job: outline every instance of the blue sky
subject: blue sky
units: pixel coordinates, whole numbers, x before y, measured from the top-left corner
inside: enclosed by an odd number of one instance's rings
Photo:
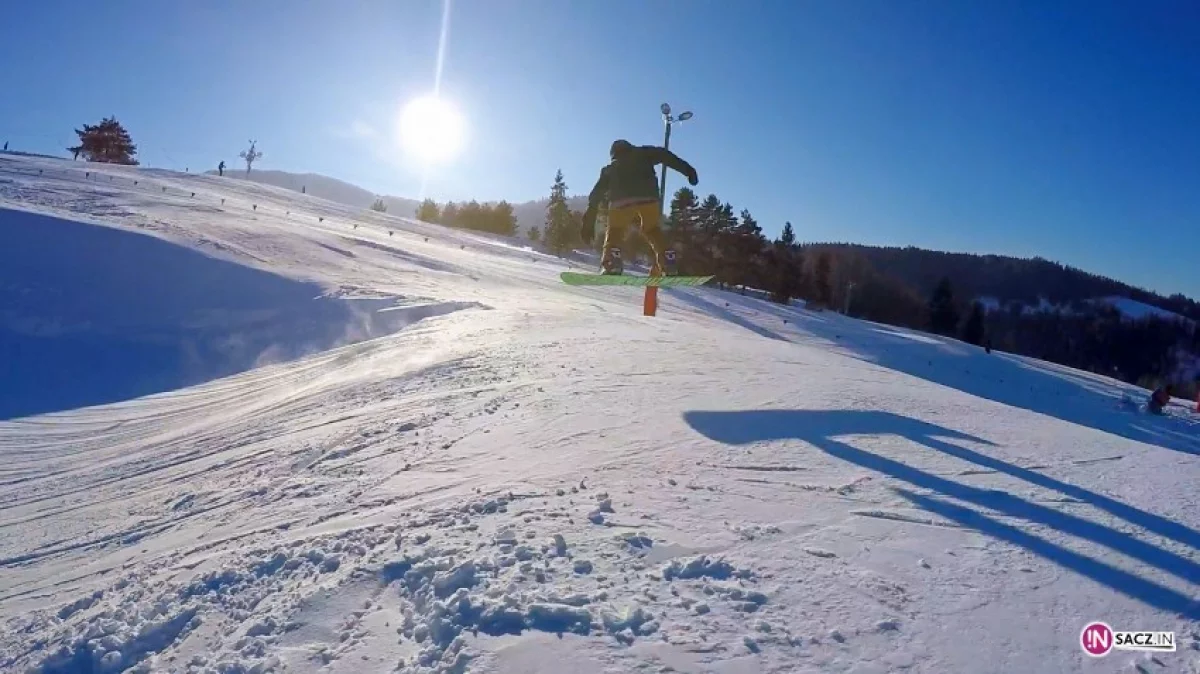
[[[452,5],[441,92],[460,106],[470,128],[465,154],[430,178],[427,193],[436,198],[522,201],[547,195],[556,168],[563,168],[571,193],[586,193],[617,136],[645,143],[661,142],[660,102],[696,112],[673,136],[672,147],[699,169],[701,190],[750,211],[772,236],[790,219],[802,241],[830,240],[1047,257],[1159,291],[1200,297],[1200,160],[1200,6],[1191,0],[953,2],[949,0],[768,0],[764,2],[629,0],[598,2],[459,0]],[[103,4],[42,0],[8,7],[0,63],[9,64],[1,84],[0,137],[16,149],[57,152],[74,140],[71,129],[113,113],[128,127],[147,165],[196,170],[232,163],[249,138],[258,139],[264,168],[325,173],[382,193],[417,197],[421,173],[390,138],[401,103],[432,89],[442,11],[441,2],[242,0],[163,2],[115,0]]]

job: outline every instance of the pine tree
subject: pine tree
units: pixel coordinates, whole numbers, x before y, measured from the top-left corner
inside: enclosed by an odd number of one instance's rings
[[[382,198],[377,198],[370,207],[372,211],[383,213],[387,213],[387,206]]]
[[[418,220],[429,223],[436,223],[440,221],[441,216],[438,205],[431,199],[427,198],[417,207],[415,216]]]
[[[778,242],[783,245],[790,247],[795,245],[796,239],[792,224],[788,220],[785,224]]]
[[[698,211],[699,203],[695,192],[686,186],[676,191],[672,198],[668,214],[663,226],[668,243],[678,250],[686,250],[695,245],[698,228]]]
[[[663,229],[668,247],[681,253],[681,273],[689,273],[698,268],[697,262],[699,219],[699,203],[695,192],[686,186],[676,191],[671,200],[668,214],[663,224]]]
[[[68,149],[77,155],[81,153],[86,161],[110,163],[126,165],[137,165],[136,155],[137,149],[126,129],[113,117],[106,117],[97,125],[83,125],[82,129],[75,129],[80,141],[79,145]]]
[[[460,212],[458,204],[451,201],[446,204],[442,210],[439,222],[444,225],[452,227],[456,227],[460,226]]]
[[[490,225],[489,230],[490,231],[503,236],[512,236],[516,234],[517,230],[517,223],[513,207],[509,202],[502,200],[491,209]]]
[[[535,226],[528,230],[527,235],[530,241],[535,243],[539,241],[541,233],[540,228]]]
[[[827,250],[822,250],[817,254],[815,269],[812,280],[814,297],[815,301],[824,308],[830,307],[833,299],[832,284],[831,280],[832,270],[831,254]]]
[[[716,261],[720,258],[719,238],[722,227],[721,208],[721,202],[715,194],[709,194],[694,210],[695,231],[693,237],[694,245],[689,254],[688,264],[695,268],[704,270],[708,273],[716,273]]]
[[[939,334],[950,335],[954,334],[959,322],[958,310],[955,306],[952,286],[948,277],[943,277],[934,290],[929,303],[930,327],[932,331]]]
[[[697,211],[699,203],[695,192],[688,187],[683,187],[675,192],[670,203],[669,212],[664,224],[664,229],[670,237],[685,242],[693,236],[698,228],[697,217]]]
[[[764,252],[767,242],[760,227],[748,209],[743,209],[736,225],[731,228],[728,234],[729,244],[729,254],[726,258],[726,274],[730,282],[758,288],[765,285],[764,260]]]
[[[985,313],[983,305],[977,301],[972,303],[971,311],[963,327],[962,334],[962,339],[967,342],[974,345],[982,345],[985,334]]]
[[[774,242],[764,253],[765,280],[764,287],[771,292],[771,299],[782,304],[788,304],[792,298],[799,296],[802,290],[801,277],[802,258],[800,253],[793,245],[785,244],[782,237]]]
[[[555,254],[561,256],[578,237],[577,232],[571,232],[571,224],[572,220],[566,197],[567,188],[561,169],[556,172],[555,180],[551,190],[551,194],[547,209],[545,224],[545,242]]]
[[[468,229],[480,231],[486,231],[486,214],[483,207],[475,200],[471,200],[470,202],[463,204],[459,210],[458,219],[458,226]]]

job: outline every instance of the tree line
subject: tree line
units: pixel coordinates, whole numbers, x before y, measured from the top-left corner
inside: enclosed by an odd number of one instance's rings
[[[663,226],[669,244],[680,253],[681,274],[714,274],[717,286],[761,289],[780,304],[803,298],[812,309],[834,309],[857,318],[959,338],[968,343],[1029,356],[1101,374],[1151,388],[1169,380],[1177,385],[1177,395],[1193,396],[1200,372],[1183,364],[1196,363],[1200,348],[1200,304],[1180,294],[1167,297],[1049,260],[931,251],[910,247],[876,247],[836,243],[801,243],[791,222],[785,222],[780,235],[771,241],[748,209],[738,210],[712,193],[702,198],[688,186],[674,192]],[[581,214],[566,208],[566,187],[560,170],[552,188],[544,229],[530,234],[558,252],[580,245],[576,231]],[[1152,316],[1133,319],[1097,298],[1123,296],[1178,314],[1182,319]],[[638,232],[632,230],[621,247],[627,259],[647,256],[646,245]],[[601,207],[594,247],[602,244],[605,218]]]
[[[467,202],[458,202],[450,201],[444,204],[440,204],[431,199],[426,199],[418,205],[415,215],[418,220],[452,227],[484,232],[506,236],[513,236],[517,230],[516,218],[511,204],[503,200],[494,204],[482,204],[475,200]]]

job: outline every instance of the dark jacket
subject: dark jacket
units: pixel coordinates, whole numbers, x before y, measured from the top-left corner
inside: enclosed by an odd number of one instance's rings
[[[589,196],[589,204],[584,218],[586,227],[594,222],[599,205],[607,200],[611,209],[625,205],[659,201],[659,189],[659,178],[656,174],[656,166],[663,164],[688,177],[690,183],[694,185],[697,181],[696,172],[692,166],[669,150],[656,146],[637,146],[615,143],[610,164],[604,167]]]

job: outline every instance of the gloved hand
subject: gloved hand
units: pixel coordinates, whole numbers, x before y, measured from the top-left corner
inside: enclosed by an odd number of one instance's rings
[[[692,186],[696,186],[698,183],[698,175],[694,169],[688,177],[689,184]]]

